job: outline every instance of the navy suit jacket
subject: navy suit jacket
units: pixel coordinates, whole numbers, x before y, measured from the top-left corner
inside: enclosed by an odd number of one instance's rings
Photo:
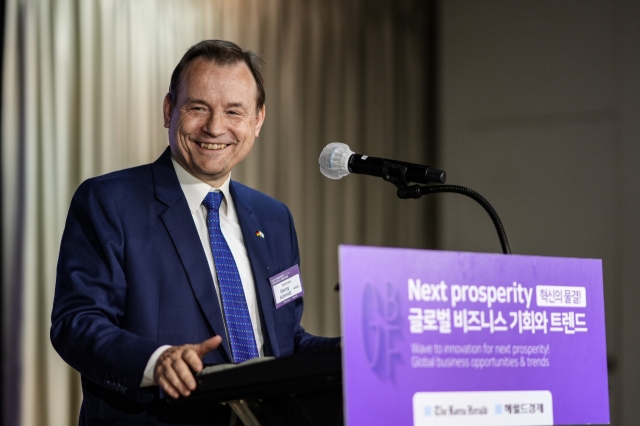
[[[72,200],[61,243],[57,272],[51,331],[51,341],[61,357],[82,375],[84,397],[80,424],[114,424],[118,422],[137,421],[152,424],[194,424],[183,414],[172,419],[172,413],[158,401],[157,387],[140,388],[144,369],[151,355],[159,346],[198,343],[219,333],[223,345],[203,358],[203,363],[225,363],[230,361],[230,352],[216,291],[202,245],[167,149],[155,163],[116,172],[87,180],[77,190]],[[263,330],[265,355],[282,356],[322,346],[337,346],[338,339],[311,336],[300,325],[303,305],[302,298],[276,309],[269,281],[270,277],[299,263],[297,238],[290,212],[284,204],[264,194],[233,181],[230,187],[254,277]],[[265,238],[257,236],[255,231],[261,231]]]

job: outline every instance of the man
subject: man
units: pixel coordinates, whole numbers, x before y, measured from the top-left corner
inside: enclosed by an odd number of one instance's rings
[[[264,122],[265,113],[263,80],[258,56],[227,41],[207,40],[188,50],[172,74],[170,89],[164,101],[164,122],[169,131],[169,147],[155,163],[105,175],[84,182],[73,197],[61,244],[52,317],[51,341],[62,358],[81,373],[84,397],[79,424],[118,424],[122,422],[141,422],[149,424],[223,424],[212,411],[199,415],[171,409],[159,400],[157,384],[172,398],[188,397],[196,386],[193,373],[201,370],[204,363],[239,362],[260,355],[282,356],[322,346],[336,346],[339,339],[311,336],[300,327],[303,306],[301,297],[276,309],[269,278],[300,263],[297,242],[291,214],[284,204],[230,179],[231,170],[249,154]]]

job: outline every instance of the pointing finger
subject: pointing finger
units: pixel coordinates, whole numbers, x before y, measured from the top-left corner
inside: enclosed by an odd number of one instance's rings
[[[209,352],[217,348],[221,343],[223,339],[219,336],[215,336],[204,341],[199,344],[195,345],[195,349],[199,357],[201,358]]]

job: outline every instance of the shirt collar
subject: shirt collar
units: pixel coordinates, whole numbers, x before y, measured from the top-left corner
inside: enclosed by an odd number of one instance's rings
[[[231,214],[235,211],[232,198],[230,192],[230,174],[219,188],[215,188],[193,176],[189,173],[172,157],[171,159],[181,187],[185,196],[191,212],[193,215],[200,208],[207,193],[214,190],[218,190],[223,193],[224,197],[221,208],[222,212],[227,215]]]

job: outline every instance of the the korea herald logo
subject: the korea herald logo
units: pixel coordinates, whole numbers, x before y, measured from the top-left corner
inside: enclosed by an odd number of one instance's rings
[[[400,361],[400,353],[397,348],[401,337],[400,314],[401,309],[400,302],[400,296],[394,285],[387,283],[384,287],[384,291],[380,292],[375,286],[368,283],[364,286],[362,305],[362,334],[364,342],[365,356],[369,366],[379,377],[394,380],[394,365]]]

